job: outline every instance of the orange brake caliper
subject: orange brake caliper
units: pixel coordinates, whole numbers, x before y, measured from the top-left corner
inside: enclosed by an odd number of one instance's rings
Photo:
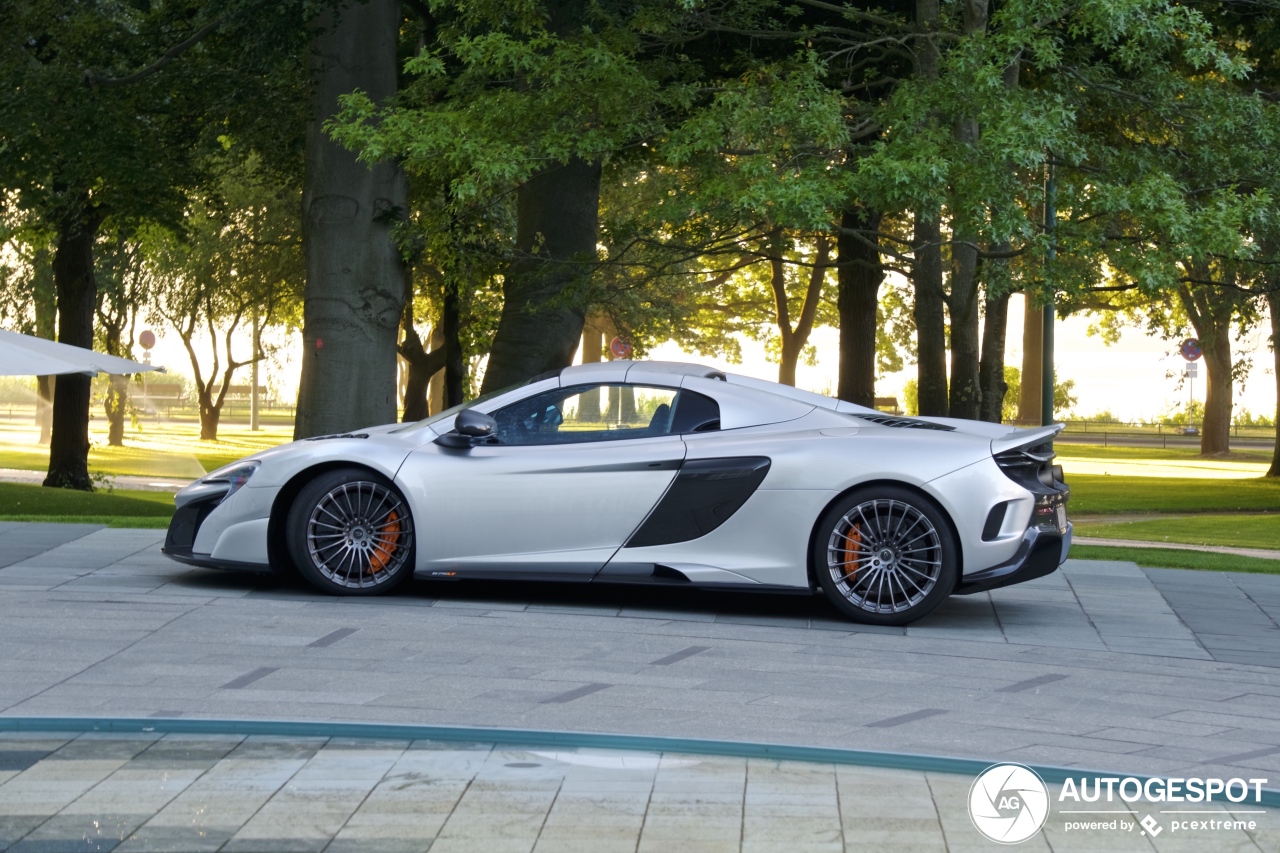
[[[858,569],[855,561],[861,545],[861,539],[860,526],[856,525],[851,525],[849,529],[850,533],[846,534],[847,543],[843,553],[845,564],[847,566],[851,564],[854,566],[852,572],[846,573],[846,581],[849,582],[855,581]]]
[[[370,558],[370,571],[375,573],[385,568],[397,550],[401,529],[398,514],[393,510],[388,517],[388,523],[382,532],[387,535],[387,541],[380,541]]]

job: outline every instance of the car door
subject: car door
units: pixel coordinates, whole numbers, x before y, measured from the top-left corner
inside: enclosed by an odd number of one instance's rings
[[[429,474],[425,517],[418,519],[419,568],[430,574],[468,576],[497,573],[590,579],[641,523],[669,487],[683,460],[685,447],[679,436],[671,433],[671,415],[678,390],[653,386],[596,383],[549,390],[492,412],[497,423],[496,442],[456,451],[429,445],[422,452],[437,454],[422,470]]]

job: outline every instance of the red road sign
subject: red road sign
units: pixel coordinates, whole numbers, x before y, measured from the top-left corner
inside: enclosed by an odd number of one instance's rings
[[[632,354],[632,348],[631,344],[619,336],[613,338],[610,344],[610,351],[616,359],[626,359]]]
[[[1180,352],[1183,358],[1190,362],[1194,362],[1201,358],[1203,353],[1199,341],[1193,338],[1188,338],[1181,343],[1180,348]]]
[[[143,330],[139,336],[139,342],[143,349],[149,350],[153,348],[156,342],[156,336],[151,330]]]

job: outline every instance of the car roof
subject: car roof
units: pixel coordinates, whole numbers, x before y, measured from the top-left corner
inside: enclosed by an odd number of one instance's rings
[[[723,400],[727,397],[736,401],[739,406],[746,404],[753,394],[767,396],[755,398],[758,404],[749,406],[753,413],[741,412],[742,422],[773,423],[786,411],[785,420],[795,416],[796,409],[782,404],[779,398],[803,405],[806,412],[814,407],[847,414],[876,414],[875,410],[835,398],[775,382],[722,371],[713,367],[684,362],[637,360],[614,360],[570,366],[560,372],[560,385],[565,386],[588,382],[604,382],[651,383],[656,385],[677,384],[683,387],[698,387],[700,380],[716,380],[716,385],[702,385],[701,390]]]
[[[660,361],[613,360],[569,366],[560,371],[561,385],[567,385],[585,381],[629,381],[633,382],[654,381],[661,377],[670,382],[672,377],[693,376],[708,378],[724,379],[726,374],[715,368],[687,363]]]

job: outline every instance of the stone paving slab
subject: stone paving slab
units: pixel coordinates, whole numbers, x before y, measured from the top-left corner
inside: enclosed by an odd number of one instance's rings
[[[243,717],[503,726],[749,740],[967,756],[1167,774],[1231,775],[1241,768],[1268,772],[1280,782],[1280,577],[1139,568],[1132,563],[1071,561],[1058,573],[1017,587],[952,599],[930,617],[908,628],[876,628],[843,621],[822,598],[612,587],[414,582],[402,594],[378,599],[329,598],[287,579],[190,569],[157,553],[164,531],[0,523],[0,553],[22,556],[0,570],[0,714]]]
[[[415,853],[446,851],[517,851],[521,853],[607,853],[611,851],[962,851],[994,849],[967,816],[971,777],[952,774],[754,758],[596,749],[541,748],[434,742],[180,734],[103,735],[5,733],[0,739],[0,756],[36,750],[41,756],[0,782],[0,852],[85,850],[148,853],[163,851]],[[1081,815],[1059,801],[1061,786],[1049,785],[1050,811],[1043,830],[1021,849],[1086,851],[1275,850],[1280,824],[1274,811],[1244,805],[1214,804],[1196,818],[1236,821],[1229,829],[1176,831],[1170,822],[1185,817],[1157,807],[1121,808],[1114,815]],[[1134,828],[1079,828],[1078,820],[1124,818]],[[1163,826],[1155,837],[1140,835],[1135,824],[1148,815]]]

